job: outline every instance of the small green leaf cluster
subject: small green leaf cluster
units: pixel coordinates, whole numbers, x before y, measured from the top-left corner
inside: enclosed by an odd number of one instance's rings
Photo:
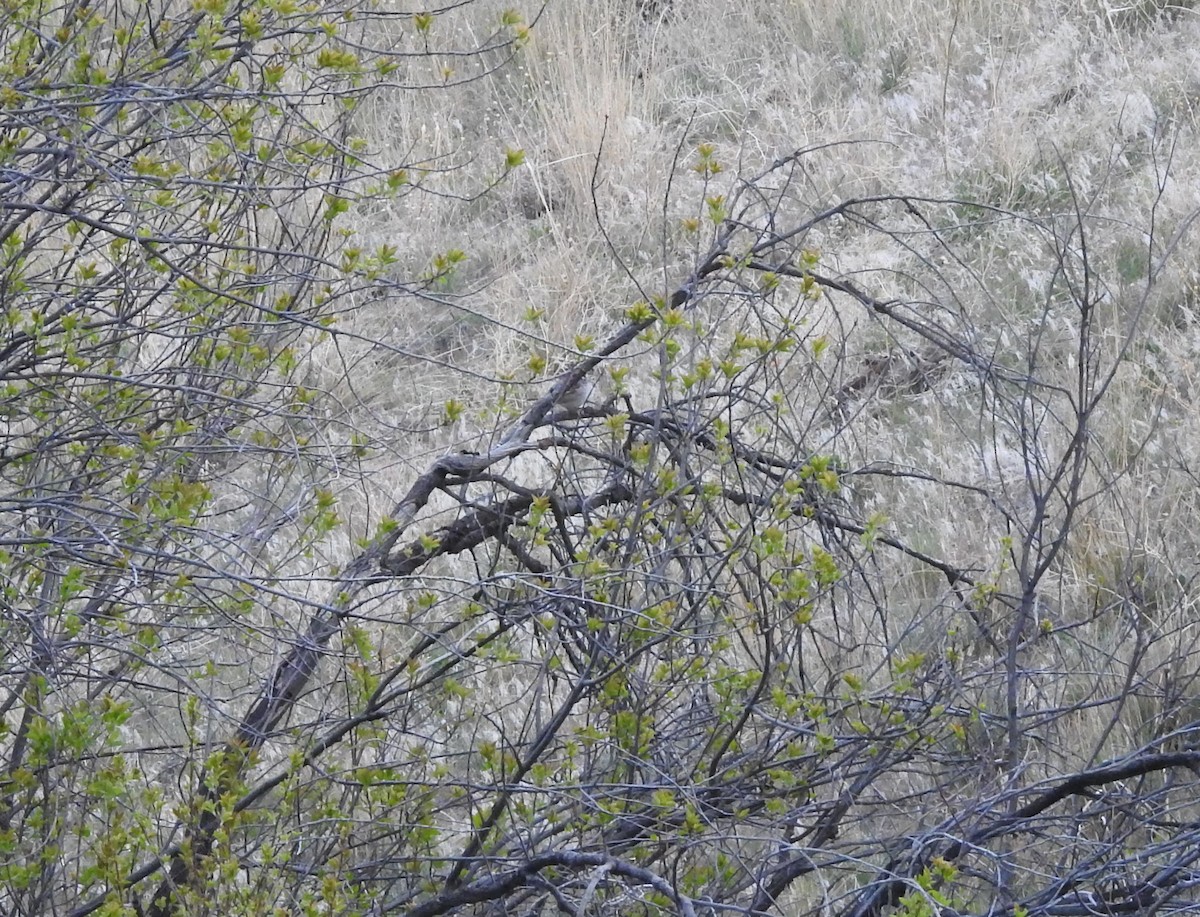
[[[944,908],[954,908],[955,904],[949,892],[949,888],[958,877],[958,870],[953,864],[937,856],[932,863],[918,874],[915,880],[917,887],[900,898],[899,906],[895,912],[895,917],[940,917]]]

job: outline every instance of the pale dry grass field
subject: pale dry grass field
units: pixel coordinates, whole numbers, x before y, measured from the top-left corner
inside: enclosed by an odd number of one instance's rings
[[[403,92],[372,110],[366,128],[372,142],[432,169],[420,180],[445,195],[406,197],[363,231],[399,246],[407,272],[421,274],[439,253],[460,248],[467,257],[444,288],[445,308],[397,302],[366,303],[353,319],[396,350],[364,344],[352,391],[341,393],[357,423],[396,443],[370,503],[389,500],[434,453],[488,439],[577,352],[577,334],[603,336],[632,301],[673,290],[708,239],[680,228],[682,218],[702,213],[704,193],[732,191],[737,176],[758,174],[778,157],[798,148],[855,141],[809,160],[807,200],[826,206],[848,197],[887,193],[974,200],[1027,215],[1047,226],[1087,209],[1093,270],[1105,280],[1106,352],[1124,351],[1092,430],[1116,487],[1089,506],[1056,583],[1055,606],[1076,609],[1098,601],[1127,558],[1137,557],[1145,587],[1178,604],[1196,573],[1196,500],[1190,476],[1200,444],[1193,384],[1200,341],[1194,314],[1200,259],[1186,224],[1200,203],[1197,109],[1200,97],[1200,16],[1187,4],[1077,0],[1073,2],[767,2],[605,0],[587,5],[552,1],[531,21],[532,38],[511,64],[444,93]],[[937,468],[951,478],[999,487],[1018,512],[1026,498],[1020,456],[962,389],[968,383],[951,371],[937,388],[872,405],[870,421],[835,443],[847,462]],[[956,325],[1002,354],[1021,350],[1035,333],[1070,378],[1070,316],[1057,323],[1043,296],[1054,263],[1046,233],[1009,221],[955,239],[961,262],[938,265],[953,293]],[[939,556],[993,560],[993,575],[1003,581],[998,515],[963,511],[941,490],[907,486],[872,490],[868,499],[910,541]],[[879,246],[878,237],[842,224],[819,240],[822,264],[886,296],[905,292],[899,278],[916,266],[916,252]],[[822,303],[810,315],[814,329],[837,336],[851,368],[898,345],[864,315],[834,314]],[[479,33],[500,8],[489,3],[437,22],[455,40]],[[687,166],[699,142],[711,143],[726,170],[707,187]],[[633,393],[653,397],[652,361],[625,356]],[[496,194],[476,199],[473,193],[502,174],[505,151],[520,149],[525,156]],[[443,404],[453,398],[469,408],[457,424],[439,429]],[[937,601],[912,573],[913,603]],[[1095,632],[1095,653],[1120,655]],[[437,61],[416,64],[436,78]],[[803,390],[787,395],[803,411]]]

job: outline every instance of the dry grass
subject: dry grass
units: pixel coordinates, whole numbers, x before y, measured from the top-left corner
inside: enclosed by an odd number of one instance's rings
[[[725,192],[794,149],[850,141],[806,160],[804,203],[812,208],[875,193],[967,198],[1022,213],[1028,220],[974,224],[966,216],[950,236],[961,261],[951,261],[929,240],[890,245],[861,225],[833,224],[812,237],[828,273],[848,275],[880,296],[917,296],[920,271],[939,276],[940,319],[1007,366],[1040,341],[1039,377],[1071,388],[1073,304],[1048,300],[1055,241],[1086,210],[1092,266],[1107,283],[1099,367],[1112,381],[1092,424],[1095,459],[1084,481],[1100,493],[1082,509],[1062,559],[1040,585],[1037,613],[1054,634],[1028,644],[1021,704],[1064,711],[1045,738],[1055,754],[1027,764],[1031,781],[1139,745],[1192,718],[1196,656],[1197,501],[1194,470],[1200,467],[1200,333],[1195,316],[1200,262],[1193,236],[1181,234],[1199,203],[1200,15],[1149,0],[1117,10],[1105,0],[1052,3],[810,0],[549,1],[517,58],[480,77],[432,90],[444,61],[418,61],[400,75],[403,85],[358,114],[380,168],[407,167],[417,190],[376,208],[356,227],[362,247],[396,246],[396,278],[421,278],[440,253],[461,248],[467,256],[453,276],[414,295],[358,301],[303,357],[304,385],[327,395],[312,423],[346,473],[326,481],[345,524],[312,552],[272,558],[281,582],[313,582],[311,599],[329,601],[332,582],[311,577],[344,565],[435,455],[489,441],[594,336],[615,326],[630,303],[674,289],[707,239],[681,229],[681,219],[704,214],[704,195]],[[921,390],[883,389],[842,429],[820,413],[824,372],[839,385],[913,345],[879,322],[828,300],[800,306],[809,342],[824,335],[845,364],[831,369],[797,356],[778,370],[791,448],[832,452],[853,468],[914,468],[993,493],[993,501],[927,481],[868,477],[851,485],[862,516],[884,514],[889,531],[915,549],[960,566],[1000,597],[1017,589],[1005,517],[1028,520],[1035,500],[1016,425],[970,373],[950,366]],[[959,750],[989,764],[1005,752],[1003,670],[938,573],[881,549],[866,565],[885,583],[886,606],[869,589],[847,584],[837,615],[816,619],[804,644],[806,676],[819,687],[862,671],[869,690],[887,686],[894,657],[917,651],[963,659],[963,697],[988,712]],[[402,657],[415,636],[446,624],[413,600],[422,587],[471,600],[477,572],[463,562],[406,582],[372,616],[381,629],[380,656]],[[475,672],[498,700],[492,727],[453,708],[447,721],[472,726],[450,738],[430,728],[431,745],[464,754],[500,722],[513,727],[540,688],[518,664]],[[433,42],[464,46],[493,28],[503,5],[485,2],[439,18]],[[658,395],[652,354],[620,354],[631,370],[630,394],[644,408]],[[502,472],[531,487],[561,474],[549,452],[511,462]],[[277,511],[303,503],[308,470],[297,461],[292,480],[278,474],[267,492]],[[737,316],[736,303],[709,302],[711,332],[694,349],[718,351]],[[699,142],[713,143],[726,171],[709,184],[687,168]],[[1003,636],[1012,605],[978,602],[979,621]],[[1050,457],[1062,452],[1070,431],[1049,421],[1037,445]],[[736,609],[715,626],[753,634],[749,607]],[[525,158],[494,193],[480,194],[503,174],[506,152],[519,149]],[[420,523],[431,530],[459,508],[446,497]],[[882,789],[924,788],[934,775],[895,776]],[[1135,668],[1137,687],[1119,710],[1087,701],[1120,696]],[[368,437],[361,457],[344,448],[351,432]],[[443,423],[452,400],[465,408],[453,423]],[[231,475],[230,491],[256,489]]]
[[[966,197],[1027,214],[1042,225],[1010,223],[968,229],[954,239],[964,264],[943,266],[956,298],[956,322],[1001,357],[1041,335],[1047,356],[1039,370],[1070,380],[1070,317],[1045,304],[1053,258],[1049,231],[1069,224],[1077,207],[1088,212],[1092,266],[1108,283],[1102,369],[1115,369],[1108,397],[1092,424],[1099,459],[1088,480],[1116,482],[1088,506],[1058,570],[1046,583],[1047,616],[1069,628],[1069,647],[1048,649],[1029,701],[1069,704],[1081,692],[1118,689],[1133,584],[1155,594],[1141,609],[1157,626],[1151,660],[1174,671],[1195,653],[1195,630],[1184,624],[1196,575],[1194,469],[1200,461],[1200,420],[1194,402],[1200,338],[1195,318],[1200,262],[1193,236],[1180,233],[1199,202],[1200,17],[1185,4],[1056,3],[808,0],[699,0],[645,7],[629,0],[549,3],[516,60],[481,79],[438,92],[400,92],[365,118],[372,141],[430,168],[419,182],[457,196],[410,195],[379,214],[363,234],[399,246],[406,271],[419,274],[439,251],[462,247],[469,259],[438,302],[365,303],[353,320],[365,341],[339,346],[355,367],[355,390],[340,393],[357,423],[390,444],[362,512],[383,512],[427,454],[489,436],[505,421],[501,398],[518,405],[577,353],[575,336],[611,328],[627,304],[678,284],[698,244],[679,229],[679,218],[698,212],[706,189],[696,174],[670,171],[675,155],[710,141],[731,175],[756,173],[790,150],[837,141],[859,141],[812,160],[807,196],[814,204],[879,193]],[[933,468],[948,479],[994,488],[1017,516],[1028,513],[1030,496],[1022,459],[1004,418],[983,416],[971,381],[951,372],[929,392],[895,394],[835,447],[851,464]],[[938,488],[908,482],[874,487],[866,498],[911,545],[969,567],[1001,589],[1011,586],[1000,517]],[[821,240],[823,262],[889,294],[903,290],[892,274],[917,265],[914,252],[879,247],[879,237],[845,227]],[[868,319],[840,316],[820,326],[855,361],[897,345]],[[907,564],[896,565],[893,596],[916,613],[938,607],[946,588]],[[1105,714],[1075,716],[1075,746],[1086,758],[1094,742],[1124,748],[1145,734],[1108,735]],[[520,148],[526,158],[496,195],[476,200],[472,194],[499,175],[505,150]],[[457,37],[479,33],[496,10],[486,6],[445,22]],[[470,406],[461,423],[438,430],[442,404],[453,397]],[[649,368],[635,362],[634,384],[650,394]],[[1049,429],[1042,447],[1054,454],[1066,433]],[[856,624],[863,644],[876,640],[866,619]],[[907,634],[907,642],[940,641],[946,634]]]

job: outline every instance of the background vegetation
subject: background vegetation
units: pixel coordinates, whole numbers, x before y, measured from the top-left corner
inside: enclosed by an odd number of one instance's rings
[[[1190,3],[612,0],[514,8],[484,0],[425,11],[278,0],[14,1],[0,10],[0,906],[6,914],[611,914],[1062,915],[1191,912],[1197,893],[1197,407],[1198,21]]]

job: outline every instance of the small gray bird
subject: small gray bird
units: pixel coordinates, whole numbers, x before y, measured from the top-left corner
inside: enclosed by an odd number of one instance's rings
[[[589,375],[586,375],[560,396],[557,402],[558,406],[567,411],[576,412],[589,403],[595,391],[596,383],[594,378]],[[559,379],[564,378],[560,375]]]

